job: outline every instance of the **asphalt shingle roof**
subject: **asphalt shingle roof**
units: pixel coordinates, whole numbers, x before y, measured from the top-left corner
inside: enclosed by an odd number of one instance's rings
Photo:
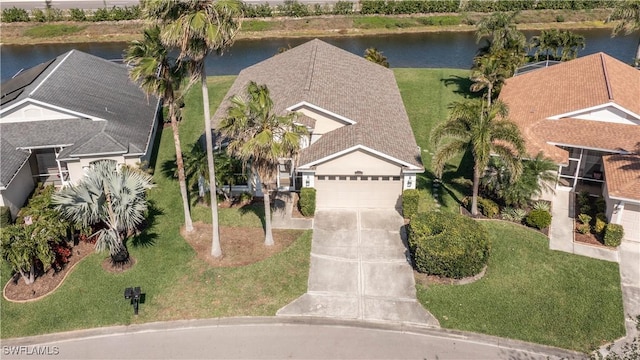
[[[213,116],[214,129],[224,117],[230,104],[229,98],[236,94],[244,94],[247,84],[251,81],[267,85],[274,103],[274,112],[285,113],[287,108],[302,102],[306,102],[356,122],[356,125],[347,125],[327,133],[314,143],[300,152],[299,165],[307,164],[346,149],[359,145],[365,146],[422,169],[420,154],[392,71],[348,52],[319,40],[315,39],[243,70],[238,76],[222,103]]]
[[[640,114],[640,71],[633,68],[603,53],[598,53],[534,71],[508,79],[502,89],[499,98],[509,106],[509,118],[518,125],[525,139],[527,151],[531,156],[541,151],[558,163],[567,163],[569,153],[547,142],[563,143],[581,147],[592,147],[606,149],[615,149],[634,152],[640,140],[640,126],[567,118],[552,121],[547,118],[609,103],[616,104],[636,114]]]
[[[34,77],[34,71],[28,70],[5,83],[20,84],[22,89],[12,89],[14,94],[20,94],[11,100],[2,103],[0,111],[23,101],[33,100],[55,108],[61,108],[77,114],[78,118],[0,124],[0,134],[3,143],[9,139],[12,146],[25,148],[43,146],[68,145],[59,156],[63,160],[89,154],[105,154],[117,152],[141,155],[148,146],[155,119],[158,99],[153,96],[147,96],[138,86],[129,79],[127,67],[74,49],[59,56],[47,66],[36,66],[40,72],[34,79],[21,79],[22,76]],[[4,177],[5,173],[15,173],[14,164],[2,161],[1,168]]]

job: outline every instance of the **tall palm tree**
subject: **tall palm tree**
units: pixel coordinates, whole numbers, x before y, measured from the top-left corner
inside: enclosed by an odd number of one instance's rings
[[[389,68],[389,63],[387,60],[386,56],[383,55],[383,52],[379,51],[377,48],[373,47],[365,49],[364,58],[367,60],[383,66],[387,68]]]
[[[129,73],[132,80],[139,83],[142,89],[148,94],[152,94],[162,98],[164,106],[167,106],[171,124],[176,155],[177,174],[182,198],[185,221],[185,227],[187,232],[193,231],[193,226],[190,211],[186,180],[177,117],[178,108],[176,94],[186,74],[185,67],[169,56],[169,52],[160,39],[161,28],[156,25],[144,30],[143,40],[137,40],[132,42],[126,52],[125,61],[131,66]]]
[[[211,130],[210,111],[206,74],[205,59],[212,50],[221,54],[231,45],[241,25],[243,3],[239,0],[145,0],[142,8],[144,18],[160,22],[164,24],[161,36],[164,43],[179,50],[178,59],[190,63],[193,80],[200,81],[202,94],[206,144],[210,177],[215,178],[215,170],[213,152],[213,142]],[[217,257],[222,256],[218,223],[217,196],[215,181],[209,181],[210,189],[212,216],[212,256]]]
[[[612,32],[612,36],[615,36],[621,33],[628,35],[636,31],[640,30],[640,0],[626,0],[622,1],[618,1],[614,10],[610,16],[608,21],[618,21]],[[636,64],[640,64],[640,35],[639,37],[635,60]]]
[[[269,246],[274,244],[271,226],[270,199],[269,193],[276,180],[278,172],[277,168],[280,160],[295,157],[300,148],[301,137],[308,133],[305,127],[294,123],[296,113],[291,113],[281,116],[273,112],[273,103],[266,85],[259,85],[254,82],[250,82],[247,87],[247,92],[246,96],[235,95],[231,100],[232,105],[229,107],[227,117],[221,121],[220,132],[231,139],[226,151],[249,165],[253,172],[259,176],[264,197],[265,217],[265,245]]]
[[[524,51],[526,44],[526,38],[523,33],[517,30],[515,22],[515,18],[519,12],[504,13],[506,12],[496,12],[484,18],[477,24],[476,37],[476,41],[479,42],[483,39],[487,40],[489,45],[487,50],[490,52],[503,49],[512,50],[520,52]]]
[[[571,60],[576,58],[579,50],[585,49],[585,40],[584,36],[576,34],[570,31],[564,30],[560,32],[560,42],[562,49],[560,61],[564,61]]]
[[[129,257],[125,242],[126,236],[135,230],[144,220],[144,215],[147,210],[146,191],[154,186],[150,175],[137,169],[117,165],[115,161],[103,160],[93,164],[79,183],[62,189],[52,197],[52,202],[63,217],[84,227],[93,226],[98,229],[91,237],[96,237],[96,251],[109,250],[111,256],[114,261],[126,261]]]
[[[474,160],[472,202],[471,212],[473,216],[478,214],[477,200],[480,178],[488,164],[491,156],[495,154],[503,159],[505,163],[516,176],[521,172],[522,165],[518,156],[524,151],[524,143],[517,126],[506,118],[508,113],[507,107],[500,101],[493,103],[491,107],[485,107],[481,101],[468,101],[466,102],[455,102],[450,105],[451,112],[448,120],[435,128],[431,134],[431,139],[437,148],[434,158],[434,168],[437,176],[441,178],[446,161],[456,155],[470,151]],[[451,141],[442,142],[446,138]]]
[[[491,54],[487,54],[476,58],[475,58],[473,67],[470,78],[473,83],[470,88],[470,90],[476,92],[487,88],[487,106],[491,108],[492,99],[495,89],[499,87],[506,79],[509,75],[504,63],[499,56]]]

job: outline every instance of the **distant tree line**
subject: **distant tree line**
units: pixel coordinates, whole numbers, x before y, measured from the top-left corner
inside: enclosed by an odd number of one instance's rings
[[[286,0],[280,5],[271,5],[267,2],[260,4],[244,4],[242,9],[245,18],[259,18],[279,16],[295,17],[318,16],[322,15],[381,14],[387,15],[400,14],[434,13],[485,12],[550,9],[561,10],[584,10],[600,8],[614,8],[617,0],[438,0],[362,0],[358,2],[346,1],[339,1],[333,4],[305,4],[295,0]],[[115,21],[141,19],[140,6],[103,8],[92,11],[77,8],[66,10],[52,8],[48,2],[45,9],[34,9],[30,11],[15,7],[2,9],[2,22],[26,22],[30,21],[41,22],[64,21]]]

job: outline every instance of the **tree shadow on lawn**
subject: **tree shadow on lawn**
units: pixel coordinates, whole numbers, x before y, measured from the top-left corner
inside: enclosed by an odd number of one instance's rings
[[[262,198],[254,198],[252,202],[241,207],[238,210],[241,215],[246,215],[244,214],[252,213],[256,215],[260,219],[263,230],[266,226],[265,218],[264,203]],[[272,214],[274,210],[274,205],[272,201],[271,207],[272,206],[271,210]]]
[[[150,247],[155,245],[158,237],[158,234],[152,231],[153,226],[156,222],[157,217],[165,213],[158,207],[157,207],[153,201],[149,201],[148,210],[148,214],[142,225],[140,227],[141,231],[137,234],[136,234],[131,238],[131,242],[132,246],[137,247]]]
[[[473,83],[468,77],[454,76],[449,77],[441,79],[441,82],[447,87],[452,86],[456,86],[456,89],[452,92],[462,95],[466,99],[470,99],[479,98],[482,96],[482,92],[473,92],[469,89]]]
[[[447,192],[456,203],[462,204],[462,199],[459,198],[457,194],[471,194],[471,186],[467,183],[472,179],[474,163],[471,151],[466,151],[457,167],[447,162],[444,168],[441,185],[442,189]],[[436,178],[435,174],[430,169],[417,176],[417,189],[426,189],[434,196],[433,183]],[[450,207],[445,197],[439,197],[439,201],[443,207]]]

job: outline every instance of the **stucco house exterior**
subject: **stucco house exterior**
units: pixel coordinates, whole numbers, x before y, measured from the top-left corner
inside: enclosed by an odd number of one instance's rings
[[[96,160],[109,159],[122,164],[135,165],[147,162],[150,157],[158,121],[159,100],[142,92],[138,85],[129,80],[127,67],[74,49],[49,61],[23,71],[3,83],[1,89],[0,120],[0,205],[9,207],[14,217],[38,182],[51,183],[57,186],[62,186],[79,180],[88,166]]]
[[[306,126],[311,134],[303,142],[301,151],[297,159],[283,159],[279,169],[278,189],[287,191],[307,187],[317,188],[317,208],[348,208],[352,207],[391,208],[400,206],[402,190],[416,187],[416,174],[424,171],[420,155],[394,75],[391,70],[316,39],[242,70],[214,115],[214,128],[225,115],[230,103],[229,98],[236,94],[243,94],[249,81],[267,85],[274,103],[274,111],[279,113],[298,112],[297,122]]]
[[[607,204],[606,214],[610,222],[623,225],[626,240],[640,241],[640,71],[604,53],[597,53],[553,66],[528,72],[507,80],[499,96],[509,107],[509,118],[519,126],[525,140],[528,154],[533,156],[541,151],[558,164],[558,187],[563,190],[577,191],[586,190],[596,195],[603,195]]]

